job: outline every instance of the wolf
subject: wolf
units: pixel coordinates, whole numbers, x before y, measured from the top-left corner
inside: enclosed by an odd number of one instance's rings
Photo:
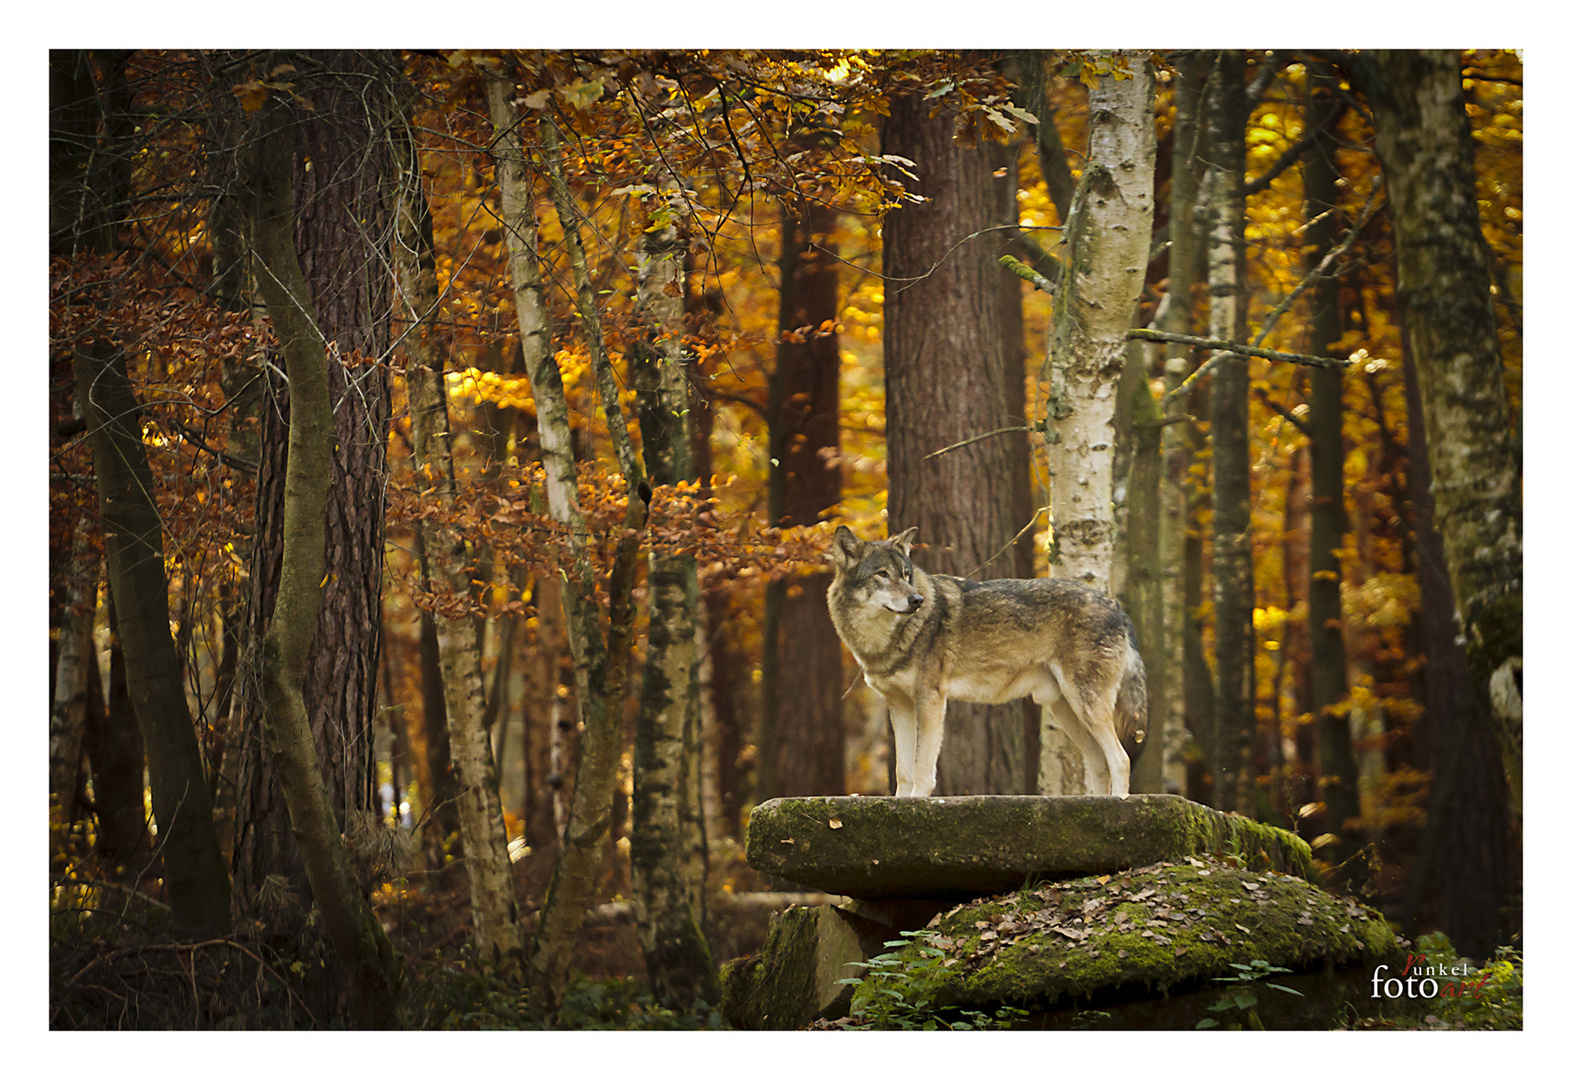
[[[836,630],[861,667],[867,683],[887,700],[895,743],[897,796],[929,797],[934,789],[948,699],[993,704],[1029,696],[1050,713],[1082,753],[1089,793],[1122,796],[1129,794],[1130,765],[1144,744],[1147,707],[1145,671],[1129,619],[1115,601],[1094,588],[1067,579],[998,579],[981,582],[925,572],[913,564],[910,555],[915,526],[886,541],[864,541],[843,525],[833,536],[830,555],[834,570],[827,601]]]

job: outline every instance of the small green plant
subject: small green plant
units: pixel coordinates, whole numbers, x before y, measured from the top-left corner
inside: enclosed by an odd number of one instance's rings
[[[1477,1030],[1521,1030],[1523,1022],[1522,954],[1513,948],[1501,946],[1491,961],[1455,981],[1457,993],[1443,992],[1427,1002],[1426,1025]],[[1416,939],[1420,964],[1456,969],[1463,963],[1445,934],[1437,932]]]
[[[1235,985],[1218,1002],[1208,1007],[1209,1011],[1219,1013],[1239,1013],[1238,1021],[1227,1025],[1229,1030],[1239,1030],[1247,1026],[1254,1030],[1266,1030],[1254,1008],[1260,1002],[1253,991],[1254,984],[1297,996],[1303,996],[1298,990],[1275,983],[1262,981],[1273,975],[1293,973],[1291,969],[1275,966],[1264,960],[1257,959],[1248,964],[1230,963],[1238,971],[1238,975],[1217,977],[1213,981]],[[1212,1018],[1204,1018],[1196,1024],[1197,1030],[1222,1026],[1222,1021]]]
[[[1071,1025],[1073,1030],[1090,1030],[1111,1018],[1111,1013],[1100,1010],[1078,1010],[1073,1017]]]
[[[845,1028],[859,1030],[974,1030],[1005,1029],[1028,1014],[1024,1010],[1010,1006],[999,1006],[992,1013],[958,1007],[940,1011],[933,1003],[934,991],[945,968],[945,953],[933,943],[937,935],[929,930],[901,931],[901,938],[884,942],[893,951],[909,945],[916,947],[900,954],[890,951],[861,963],[867,976],[842,979],[839,983],[856,987],[867,983],[872,992],[855,1003]]]
[[[700,1000],[688,1012],[679,1012],[657,1004],[643,981],[623,978],[594,978],[577,975],[565,989],[555,1026],[566,1030],[718,1030],[725,1026],[719,1010]]]

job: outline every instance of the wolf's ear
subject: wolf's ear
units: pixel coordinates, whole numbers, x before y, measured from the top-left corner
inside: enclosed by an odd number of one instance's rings
[[[865,545],[847,526],[839,526],[834,534],[830,553],[833,564],[843,570],[851,567],[862,557]]]
[[[918,528],[914,526],[904,531],[900,534],[891,538],[891,542],[901,549],[903,554],[909,557],[913,537],[917,534]]]

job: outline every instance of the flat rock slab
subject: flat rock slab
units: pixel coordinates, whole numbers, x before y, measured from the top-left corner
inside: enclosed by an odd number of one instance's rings
[[[838,796],[773,799],[754,809],[747,831],[747,860],[755,869],[813,888],[863,899],[902,897],[978,897],[1008,892],[1029,883],[1117,871],[1204,854],[1233,855],[1248,868],[1312,877],[1309,845],[1291,833],[1233,814],[1226,814],[1174,795],[1133,795],[1126,798],[1103,796],[959,796],[920,798]]]

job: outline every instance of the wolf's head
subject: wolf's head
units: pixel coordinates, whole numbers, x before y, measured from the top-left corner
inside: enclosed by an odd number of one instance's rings
[[[913,527],[886,541],[863,541],[842,525],[835,533],[830,552],[838,592],[856,604],[877,606],[897,614],[911,614],[923,604],[923,596],[913,585],[914,568],[910,556],[911,542],[918,529]]]

